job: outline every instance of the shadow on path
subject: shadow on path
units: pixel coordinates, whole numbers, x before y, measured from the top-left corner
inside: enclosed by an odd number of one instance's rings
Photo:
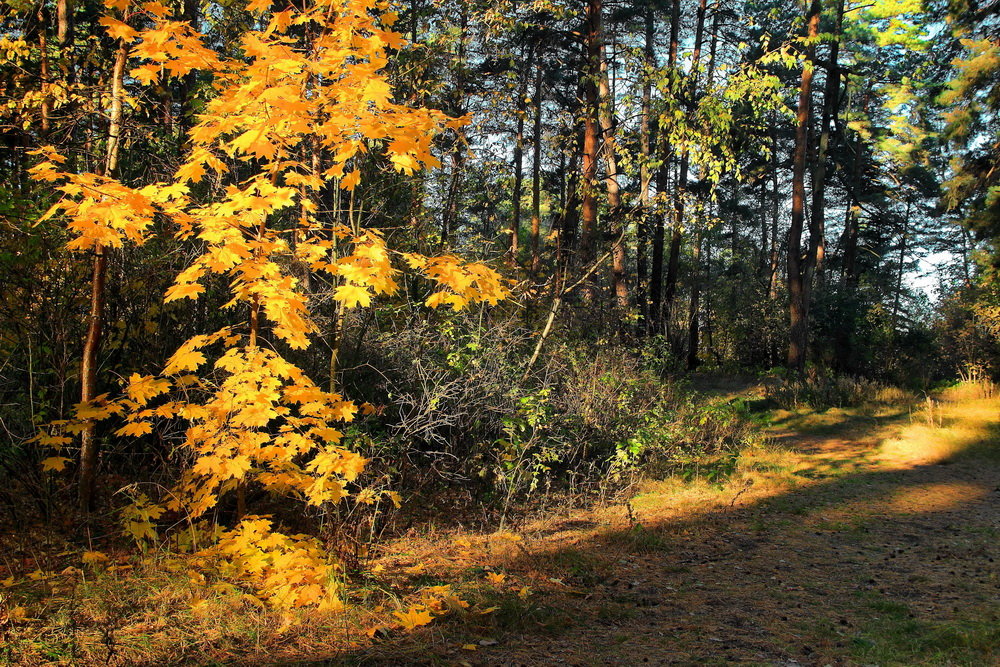
[[[724,501],[687,514],[652,511],[605,526],[586,516],[533,535],[527,531],[524,545],[499,563],[512,579],[550,582],[552,591],[512,608],[489,627],[474,630],[442,626],[436,638],[419,643],[406,636],[385,641],[324,664],[753,664],[778,665],[877,664],[1000,664],[1000,463],[993,457],[962,455],[936,463],[889,468],[870,458],[872,443],[840,438],[838,445],[824,449],[807,437],[803,483],[774,496],[734,498],[734,507]],[[466,653],[456,647],[484,637],[499,643]],[[973,449],[996,449],[995,433],[973,444]]]

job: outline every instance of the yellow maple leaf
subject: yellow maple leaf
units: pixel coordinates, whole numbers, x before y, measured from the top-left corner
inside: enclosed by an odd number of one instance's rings
[[[141,83],[149,85],[155,82],[159,79],[161,68],[158,63],[149,63],[130,70],[130,75]]]
[[[185,346],[181,346],[168,361],[163,372],[168,375],[175,375],[181,372],[191,370],[195,370],[206,362],[206,358],[203,353]]]
[[[377,497],[376,492],[370,488],[365,488],[356,494],[355,498],[358,502],[370,505],[374,504]]]
[[[39,620],[38,619],[29,617],[26,610],[23,606],[15,606],[6,614],[9,621],[13,623],[25,623]]]
[[[196,183],[201,181],[202,177],[207,173],[203,163],[199,161],[192,160],[186,163],[179,168],[175,174],[176,178],[182,181],[191,181]],[[147,78],[145,74],[141,79]],[[147,70],[150,67],[146,66]]]
[[[41,433],[36,437],[36,441],[43,446],[52,447],[58,450],[60,448],[71,443],[72,439],[66,436],[59,436],[46,433]]]
[[[111,17],[105,16],[99,19],[99,24],[105,26],[108,35],[114,39],[121,39],[127,42],[134,40],[137,36],[138,32],[126,24]]]
[[[355,307],[359,305],[363,307],[369,306],[371,302],[371,296],[367,288],[351,284],[348,284],[338,287],[334,294],[334,298],[348,308]]]
[[[142,8],[146,11],[161,19],[169,15],[171,11],[169,7],[161,3],[154,0],[143,4]]]
[[[169,390],[171,385],[169,380],[155,378],[151,375],[141,376],[137,373],[133,373],[129,379],[129,383],[126,392],[129,398],[141,405],[145,404],[152,398],[164,393]]]
[[[178,299],[187,298],[196,299],[204,291],[204,287],[197,283],[179,283],[170,287],[167,291],[164,300],[164,304]]]
[[[140,421],[138,422],[131,422],[120,428],[115,431],[115,435],[138,437],[152,432],[152,425],[148,422]]]
[[[242,479],[251,467],[251,461],[246,455],[238,455],[223,462],[223,467],[226,474],[237,479]]]
[[[361,178],[361,173],[359,169],[354,169],[341,180],[340,187],[345,190],[353,191],[360,182]]]
[[[41,461],[41,466],[44,471],[62,471],[71,460],[69,458],[57,456],[52,456]]]
[[[421,605],[413,605],[405,612],[394,612],[394,616],[399,620],[402,627],[408,630],[412,630],[417,627],[429,624],[433,619],[432,613]]]
[[[84,420],[99,420],[109,418],[115,409],[111,406],[102,404],[108,395],[105,394],[93,399],[89,402],[82,402],[74,405],[74,412],[77,419]]]
[[[85,551],[82,555],[82,559],[83,563],[92,565],[108,561],[109,557],[102,552],[96,551]]]
[[[500,585],[505,580],[506,576],[505,574],[492,572],[488,572],[486,577],[489,582],[494,585]]]

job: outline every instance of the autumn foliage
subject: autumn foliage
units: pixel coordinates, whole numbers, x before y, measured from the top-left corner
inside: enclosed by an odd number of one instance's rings
[[[111,37],[129,45],[130,76],[144,84],[195,73],[211,79],[213,95],[189,134],[187,156],[171,181],[132,187],[108,175],[67,173],[64,158],[51,147],[42,148],[32,177],[55,184],[63,195],[46,216],[63,215],[72,234],[71,250],[144,244],[160,219],[169,221],[174,236],[194,248],[193,261],[178,276],[163,300],[198,299],[211,275],[223,278],[230,287],[233,325],[188,339],[166,362],[158,375],[131,375],[120,397],[102,396],[77,406],[73,419],[52,422],[36,439],[56,452],[42,465],[59,471],[69,460],[73,436],[94,420],[117,418],[120,437],[151,434],[156,420],[178,420],[187,424],[180,450],[188,464],[161,507],[144,501],[131,511],[128,528],[138,540],[154,537],[153,525],[166,507],[191,522],[205,515],[225,496],[250,485],[318,507],[350,498],[367,461],[345,442],[341,426],[372,406],[358,406],[337,392],[324,390],[279,351],[306,348],[317,329],[295,268],[330,275],[336,283],[333,297],[343,308],[370,307],[377,296],[395,294],[401,268],[426,277],[435,287],[427,306],[496,303],[508,293],[497,273],[481,264],[465,264],[452,255],[433,257],[392,251],[379,230],[362,228],[357,220],[339,221],[320,214],[318,201],[327,186],[353,192],[362,177],[355,163],[365,153],[381,154],[386,167],[408,174],[437,162],[430,149],[435,134],[464,123],[440,112],[396,104],[383,73],[389,51],[403,42],[390,28],[396,17],[381,0],[326,0],[270,12],[270,2],[253,1],[248,7],[260,28],[245,32],[238,57],[215,52],[192,25],[173,17],[167,5],[112,0],[102,22]],[[337,606],[332,566],[315,538],[279,534],[268,519],[246,516],[205,552],[221,575],[247,581],[274,607]],[[360,499],[371,503],[373,492],[368,489]]]

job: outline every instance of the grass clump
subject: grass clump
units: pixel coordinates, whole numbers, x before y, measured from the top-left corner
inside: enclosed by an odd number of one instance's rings
[[[810,408],[814,409],[886,406],[913,403],[917,398],[915,394],[905,389],[876,380],[813,372],[800,379],[787,379],[783,381],[766,383],[765,388],[766,399],[772,407],[794,410],[798,408]]]
[[[892,600],[878,599],[869,603],[870,618],[866,622],[864,631],[851,642],[853,651],[861,662],[885,665],[965,665],[972,666],[996,664],[1000,656],[1000,609],[987,609],[974,616],[968,614],[956,619],[921,619],[906,605]]]

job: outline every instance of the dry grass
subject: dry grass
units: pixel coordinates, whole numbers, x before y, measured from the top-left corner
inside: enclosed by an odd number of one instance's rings
[[[884,439],[881,444],[879,454],[885,462],[907,467],[945,462],[973,451],[980,455],[989,455],[989,443],[997,443],[997,427],[998,407],[996,399],[984,397],[979,387],[964,388],[960,386],[947,391],[940,400],[931,399],[923,410],[914,414],[910,423],[893,435]]]
[[[15,664],[251,664],[334,659],[352,662],[408,663],[434,657],[449,662],[475,659],[495,637],[571,634],[580,614],[594,614],[605,623],[632,622],[628,609],[617,603],[589,610],[587,599],[606,582],[622,578],[622,568],[637,558],[649,558],[668,574],[688,568],[664,566],[661,560],[685,544],[687,531],[710,531],[705,525],[737,519],[742,508],[757,513],[744,530],[768,534],[782,521],[767,514],[778,508],[803,530],[842,535],[860,534],[885,515],[914,516],[949,512],[983,500],[983,487],[962,480],[902,487],[875,485],[870,493],[842,494],[853,483],[974,456],[996,455],[998,402],[982,387],[957,387],[916,410],[891,406],[782,411],[772,414],[771,439],[741,452],[723,478],[707,474],[645,481],[628,504],[552,511],[519,525],[516,533],[477,534],[458,529],[423,531],[381,545],[368,570],[347,583],[347,611],[339,614],[274,611],[226,583],[201,581],[169,553],[142,557],[112,554],[108,563],[83,565],[77,553],[64,552],[27,566],[0,590],[0,662]],[[403,633],[393,616],[441,584],[447,585],[470,607],[453,609],[426,627]],[[24,575],[33,566],[46,572],[36,581]],[[980,642],[996,629],[984,626],[975,630]],[[900,641],[898,652],[912,644]]]

